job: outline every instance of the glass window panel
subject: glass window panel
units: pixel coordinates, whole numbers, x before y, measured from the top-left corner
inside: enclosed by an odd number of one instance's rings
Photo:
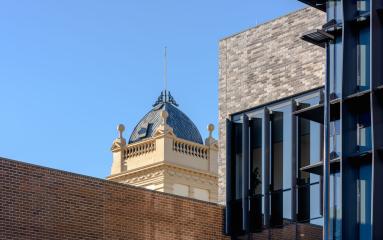
[[[251,158],[250,167],[251,170],[250,175],[250,223],[252,232],[261,231],[263,224],[263,217],[262,213],[264,212],[263,193],[264,189],[262,185],[263,174],[264,172],[263,166],[262,149],[262,136],[263,132],[262,127],[262,117],[258,117],[251,119],[250,124],[250,143],[251,153],[250,160]]]
[[[341,0],[330,0],[328,1],[327,2],[327,8],[326,13],[327,11],[327,16],[328,20],[332,20],[333,19],[337,20],[337,22],[341,22],[342,20],[342,5]]]
[[[340,120],[338,120],[330,122],[330,158],[333,159],[340,157],[341,142],[340,133]]]
[[[328,56],[329,66],[329,73],[330,93],[330,100],[335,99],[341,97],[341,93],[342,91],[341,87],[342,79],[342,57],[343,53],[342,46],[342,40],[341,36],[337,36],[335,40],[329,46],[329,52]]]
[[[287,191],[283,191],[283,218],[286,219],[291,219],[291,214],[292,216],[291,209],[291,190],[285,190]]]
[[[358,208],[357,206],[358,213],[357,220],[358,218],[359,232],[359,239],[371,239],[371,164],[367,164],[369,165],[364,165],[360,166],[359,171],[359,177],[357,181],[357,200]]]
[[[242,124],[240,124],[236,123],[234,127],[235,127],[235,139],[234,143],[235,163],[235,199],[237,199],[237,200],[242,198],[242,160],[243,162],[242,155]]]
[[[320,186],[319,182],[320,178],[318,175],[308,173],[303,171],[299,171],[297,180],[298,190],[298,213],[297,217],[299,222],[309,222],[315,224],[322,224],[323,220],[321,218],[321,201]],[[321,142],[323,140],[321,132],[322,131],[321,124],[304,119],[298,119],[298,161],[298,169],[320,161],[323,149]]]
[[[357,78],[358,79],[357,86],[357,91],[361,91],[369,89],[370,85],[370,34],[369,27],[366,27],[361,29],[358,36],[357,57],[357,66],[358,71]]]
[[[257,194],[262,194],[262,174],[263,170],[262,161],[262,118],[256,118],[251,120],[251,137],[250,135],[251,141],[251,172],[250,187],[251,191],[250,192],[252,196],[259,195]]]
[[[370,113],[368,112],[364,112],[359,114],[357,118],[358,123],[357,124],[357,137],[358,151],[360,152],[367,151],[371,150],[372,143],[371,134],[371,120]]]
[[[291,190],[292,167],[291,169],[291,151],[292,147],[291,134],[291,115],[291,104],[282,108],[279,108],[273,111],[271,126],[272,131],[271,134],[271,174],[272,172],[271,181],[272,190],[271,203],[272,212],[274,212],[274,216],[276,216],[278,207],[282,214],[277,216],[289,219],[291,218],[291,191],[285,191],[287,190]],[[286,194],[282,191],[288,192]],[[275,221],[279,222],[279,219]]]
[[[315,184],[312,184],[310,187],[310,223],[320,225],[324,224],[323,223],[323,219],[321,213],[321,195],[320,190],[321,190],[319,182]]]
[[[272,161],[271,166],[272,173],[271,178],[272,190],[276,191],[277,190],[283,190],[283,177],[284,179],[283,172],[283,136],[284,132],[283,121],[283,112],[279,112],[275,111],[274,113],[273,111],[272,122]]]
[[[332,235],[332,239],[336,240],[340,240],[341,238],[341,219],[342,221],[341,214],[341,183],[340,174],[339,172],[330,175],[330,224]]]
[[[360,13],[365,13],[370,11],[370,0],[357,0],[357,11]]]
[[[297,105],[297,110],[299,110],[312,106],[318,105],[320,102],[320,97],[318,96],[314,97],[313,97],[306,99],[298,99],[296,100],[298,107]]]

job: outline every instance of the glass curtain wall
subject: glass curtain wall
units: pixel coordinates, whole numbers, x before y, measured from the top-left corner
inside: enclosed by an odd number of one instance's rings
[[[292,103],[299,101],[301,107],[319,105],[319,96],[322,89],[296,98],[300,100],[289,99],[269,106],[246,113],[249,119],[249,175],[249,190],[248,195],[249,199],[248,226],[243,226],[243,208],[242,204],[243,192],[244,165],[243,150],[243,134],[242,113],[232,116],[230,148],[231,178],[226,181],[230,181],[231,203],[226,203],[231,207],[230,211],[231,219],[227,222],[231,223],[230,230],[233,235],[238,236],[245,235],[244,228],[249,229],[250,232],[261,232],[264,228],[264,220],[268,220],[271,227],[280,227],[294,219],[293,215],[298,214],[300,222],[322,225],[321,214],[321,193],[320,176],[300,171],[299,168],[316,163],[321,160],[323,152],[323,144],[321,144],[322,130],[321,124],[313,121],[302,119],[293,123],[293,119],[299,119],[292,111]],[[293,214],[292,192],[293,176],[298,182],[298,186],[303,190],[297,190],[296,199],[294,204],[297,208]],[[292,162],[299,144],[299,151],[293,161],[300,161],[296,164]],[[270,184],[265,185],[267,180]],[[293,139],[294,135],[298,139]],[[265,217],[265,213],[270,214]]]
[[[234,219],[235,219],[233,228],[236,233],[242,232],[242,174],[243,176],[242,169],[243,160],[242,153],[242,124],[238,123],[234,123],[234,131],[233,138],[234,136],[233,152],[234,156],[231,158],[235,161],[231,166],[235,166],[234,173],[234,184],[231,185],[234,186],[233,193],[234,191],[234,200],[232,204],[233,214]]]
[[[272,110],[271,125],[271,141],[270,148],[271,158],[270,170],[271,168],[270,189],[271,210],[270,223],[273,226],[278,226],[283,225],[283,219],[291,219],[291,181],[292,167],[291,156],[292,144],[291,131],[292,121],[291,105],[290,105]]]
[[[341,224],[342,216],[341,211],[342,213],[341,202],[341,177],[340,172],[335,172],[337,173],[332,173],[330,176],[330,227],[332,235],[330,239],[339,240],[341,240]]]
[[[357,216],[359,235],[359,239],[371,239],[371,164],[364,164],[359,167],[357,183],[357,212]]]
[[[330,93],[330,100],[336,99],[341,97],[342,87],[341,85],[342,81],[342,51],[342,38],[341,34],[335,34],[335,41],[330,42],[328,52],[329,69],[328,73],[330,86],[329,85]],[[327,2],[327,21],[335,20],[337,24],[341,24],[343,19],[342,12],[342,4],[341,0],[331,0]]]
[[[365,26],[363,26],[360,30],[358,34],[357,57],[357,87],[356,92],[361,91],[369,90],[370,88],[370,34],[369,25]]]
[[[260,117],[250,119],[250,191],[249,195],[250,201],[250,217],[251,231],[256,232],[261,231],[263,226],[264,200],[264,190],[262,182],[264,169],[263,170],[262,153],[262,118]]]
[[[323,224],[322,211],[322,198],[320,180],[320,176],[315,174],[298,170],[301,168],[317,163],[322,160],[323,156],[321,149],[323,149],[322,140],[323,142],[323,131],[321,124],[301,118],[297,120],[298,126],[298,166],[297,189],[298,198],[297,199],[297,220],[300,222],[308,222],[314,224],[321,225]]]

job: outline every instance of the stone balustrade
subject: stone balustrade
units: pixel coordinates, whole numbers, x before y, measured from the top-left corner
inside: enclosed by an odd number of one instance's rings
[[[141,142],[127,146],[124,150],[124,159],[128,159],[129,158],[134,157],[152,152],[154,152],[156,149],[156,144],[155,140],[148,140],[150,141],[145,141]]]
[[[208,147],[203,145],[195,144],[186,141],[178,140],[178,139],[173,141],[173,151],[177,152],[194,156],[205,159],[209,159],[209,149]]]

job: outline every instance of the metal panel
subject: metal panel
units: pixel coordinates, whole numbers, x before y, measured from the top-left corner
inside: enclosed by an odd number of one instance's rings
[[[299,0],[299,1],[304,3],[310,6],[318,9],[322,11],[326,11],[326,1],[324,0]]]
[[[263,117],[263,143],[262,147],[263,159],[263,164],[265,169],[264,171],[263,180],[265,192],[264,193],[264,223],[266,227],[269,227],[270,223],[270,194],[269,196],[270,188],[269,190],[270,184],[270,119],[269,112],[268,108],[264,108]]]
[[[232,203],[233,199],[232,186],[232,141],[233,122],[228,119],[226,119],[226,198],[225,219],[225,234],[229,235],[232,234]]]
[[[292,182],[291,190],[292,188],[291,195],[292,193],[291,201],[291,205],[292,221],[296,221],[297,217],[297,211],[296,207],[297,197],[296,183],[297,177],[297,117],[293,114],[291,114],[291,134],[292,149],[291,154],[291,165],[292,175],[291,184]],[[293,99],[291,102],[291,111],[292,113],[296,111],[296,103]]]
[[[243,113],[242,120],[243,118],[242,131],[242,154],[243,158],[242,167],[242,213],[243,219],[242,224],[242,228],[244,232],[248,234],[250,225],[249,224],[249,191],[250,173],[249,175],[250,169],[250,157],[249,150],[250,152],[249,137],[249,119],[247,115]]]
[[[341,136],[341,178],[342,200],[342,239],[346,239],[350,240],[357,239],[357,203],[356,180],[355,171],[346,157],[352,151],[351,142],[352,138],[346,138],[347,135],[351,134],[347,128],[351,124],[353,115],[352,117],[349,106],[341,102],[340,104]],[[343,5],[343,14],[344,18],[343,23],[343,58],[342,81],[342,97],[353,94],[356,88],[357,80],[357,39],[354,27],[356,26],[351,23],[357,15],[355,1],[342,1]]]
[[[382,99],[383,95],[381,90],[380,92],[372,92],[371,97],[371,114],[372,148],[372,217],[371,221],[372,227],[372,239],[383,239],[383,229],[381,225],[383,222],[383,194],[382,190],[383,176],[383,156],[381,150],[383,146],[383,103]],[[378,10],[383,9],[383,0],[371,0],[371,18],[370,22],[371,36],[371,70],[371,88],[375,89],[383,85],[383,70],[382,66],[383,58],[383,19]]]
[[[371,212],[372,218],[371,222],[372,226],[372,239],[383,239],[383,228],[380,226],[383,222],[383,194],[382,190],[383,176],[383,154],[382,150],[383,144],[383,125],[383,108],[382,97],[381,93],[376,93],[372,92],[371,99],[372,135],[372,214]]]
[[[323,216],[324,220],[323,229],[323,239],[325,240],[332,239],[330,233],[330,211],[329,213],[330,205],[330,197],[329,199],[330,186],[329,182],[330,178],[330,142],[329,144],[330,134],[329,128],[330,122],[330,117],[329,88],[329,79],[328,74],[329,70],[329,62],[327,59],[326,72],[326,78],[324,102],[324,156],[323,179]],[[326,46],[327,56],[329,55],[329,50],[328,45]]]

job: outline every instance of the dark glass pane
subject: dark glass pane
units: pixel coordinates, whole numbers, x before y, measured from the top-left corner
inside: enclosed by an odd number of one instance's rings
[[[309,222],[315,224],[321,225],[323,221],[321,214],[321,196],[320,191],[319,176],[302,171],[299,171],[297,180],[298,206],[297,220],[301,222]],[[321,132],[322,130],[320,124],[304,119],[298,119],[298,168],[301,168],[317,162],[321,160],[321,154],[323,150],[321,142],[323,140]]]
[[[242,229],[242,123],[235,123],[233,127],[233,150],[232,148],[233,154],[233,160],[232,167],[233,165],[232,176],[232,188],[234,199],[232,203],[232,212],[233,224],[232,229],[235,234],[241,233]]]
[[[357,182],[357,201],[358,205],[357,208],[357,212],[358,216],[357,217],[359,228],[359,239],[363,240],[366,239],[371,239],[371,164],[369,164],[360,166],[359,171],[359,176]]]
[[[358,150],[359,152],[363,152],[371,150],[372,143],[371,134],[371,120],[370,113],[368,112],[362,112],[364,113],[359,113],[357,119],[358,123],[357,124],[357,140]]]
[[[262,164],[262,119],[256,118],[251,120],[251,137],[250,135],[251,141],[251,174],[250,187],[251,190],[249,195],[254,196],[262,193],[262,169],[263,171]]]
[[[280,225],[284,219],[291,219],[291,176],[292,178],[291,157],[292,142],[291,139],[291,121],[292,119],[291,106],[287,106],[273,111],[272,117],[271,128],[271,191],[271,222],[275,225]]]
[[[357,11],[361,14],[365,13],[370,11],[370,0],[357,0]]]
[[[341,142],[340,133],[340,120],[338,120],[330,122],[330,158],[333,159],[340,157]]]
[[[341,207],[341,181],[340,174],[339,172],[330,175],[330,222],[332,233],[332,238],[329,239],[340,240],[341,238],[341,225],[342,217],[341,212],[342,214]]]
[[[341,36],[337,36],[334,42],[330,43],[328,52],[329,70],[328,74],[330,86],[330,100],[335,99],[341,97],[341,93],[342,91],[341,87],[342,79],[342,40]]]
[[[279,226],[283,224],[283,137],[284,133],[283,118],[283,112],[279,112],[275,111],[272,116],[271,129],[272,129],[271,134],[271,191],[270,195],[271,201],[271,213],[270,222],[272,226]]]
[[[341,22],[342,20],[342,5],[341,0],[331,0],[327,1],[327,9],[326,11],[328,20],[330,20],[334,19],[338,22]]]
[[[370,34],[369,27],[366,27],[361,29],[358,35],[357,57],[357,67],[358,71],[357,76],[357,87],[356,91],[360,91],[367,90],[370,88]]]
[[[320,97],[318,96],[316,97],[314,97],[306,99],[301,100],[299,99],[295,100],[297,101],[297,110],[299,110],[312,106],[318,105],[320,102]]]
[[[242,197],[242,160],[243,162],[242,155],[242,124],[235,124],[235,135],[234,133],[235,140],[234,144],[235,162],[235,182],[234,186],[235,190],[235,199],[241,199]]]
[[[250,223],[252,232],[257,232],[262,230],[263,196],[262,179],[263,175],[262,154],[262,118],[255,118],[250,121],[250,137],[251,151],[250,160],[251,158],[250,167],[251,170],[250,175]]]
[[[272,175],[271,183],[273,191],[282,190],[283,188],[283,136],[284,132],[283,119],[283,112],[279,112],[275,111],[272,116],[272,153],[272,161],[271,165]]]

